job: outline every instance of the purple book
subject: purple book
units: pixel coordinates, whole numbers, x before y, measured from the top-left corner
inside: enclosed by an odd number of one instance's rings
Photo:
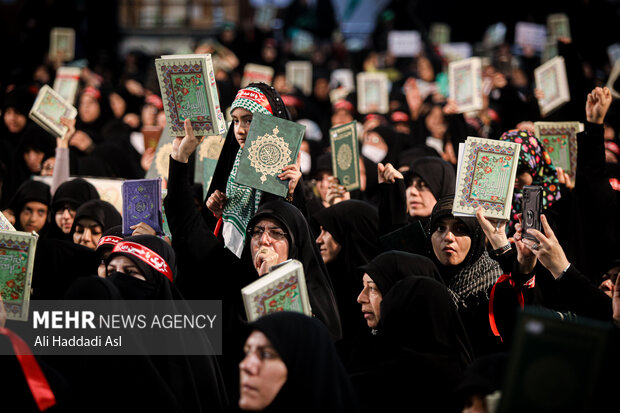
[[[161,191],[161,178],[147,179],[128,180],[123,182],[122,187],[123,219],[123,235],[130,235],[133,231],[130,227],[141,222],[144,222],[153,228],[157,234],[162,234]]]

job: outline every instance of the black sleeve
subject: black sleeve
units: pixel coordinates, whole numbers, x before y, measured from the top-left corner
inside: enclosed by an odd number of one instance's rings
[[[394,184],[385,183],[379,184],[380,195],[380,201],[378,206],[379,222],[379,231],[380,235],[384,235],[400,228],[408,224],[406,197],[404,179],[396,179]]]
[[[599,289],[573,265],[571,264],[568,270],[559,280],[555,280],[553,276],[541,266],[538,269],[536,277],[536,288],[541,294],[537,295],[542,298],[541,304],[545,307],[558,311],[565,312],[571,312],[577,315],[607,321],[611,321],[612,315],[612,301],[603,291]]]

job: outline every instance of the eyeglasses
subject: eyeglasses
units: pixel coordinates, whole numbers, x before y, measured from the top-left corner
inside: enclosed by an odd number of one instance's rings
[[[286,238],[287,233],[278,228],[273,228],[269,229],[264,227],[256,226],[247,233],[253,240],[257,240],[261,239],[264,233],[267,233],[270,238],[276,241],[280,241]]]
[[[56,211],[57,216],[58,215],[63,215],[65,210],[68,211],[71,216],[75,216],[75,215],[77,211],[71,207],[69,206],[65,206],[60,208]]]
[[[424,191],[429,190],[428,185],[422,180],[418,178],[414,178],[411,183],[410,186],[414,186],[418,191]]]

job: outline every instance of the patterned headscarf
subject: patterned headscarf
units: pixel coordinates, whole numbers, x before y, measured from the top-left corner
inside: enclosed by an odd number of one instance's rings
[[[543,191],[543,212],[561,197],[556,169],[549,155],[539,140],[530,131],[513,129],[503,133],[499,140],[517,143],[521,143],[521,150],[519,156],[518,174],[525,172],[530,173],[533,179],[532,185],[538,185],[542,187]],[[517,214],[521,212],[522,191],[515,188],[513,197],[513,201],[511,215],[508,225],[511,234],[514,232],[514,224],[518,222]]]
[[[268,115],[273,115],[273,111],[267,98],[260,89],[253,87],[246,87],[246,88],[239,90],[231,106],[231,112],[238,107],[245,109],[252,113],[259,112]]]

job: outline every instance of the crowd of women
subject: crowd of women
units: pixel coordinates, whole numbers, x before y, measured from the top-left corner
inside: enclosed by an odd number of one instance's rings
[[[544,120],[581,121],[585,127],[578,137],[577,171],[573,178],[552,163],[543,143],[534,134],[533,122],[542,120],[532,80],[537,55],[512,55],[508,44],[493,48],[482,74],[491,84],[480,112],[461,114],[440,90],[445,63],[433,47],[410,59],[395,59],[383,50],[368,50],[359,66],[347,59],[346,50],[317,46],[312,55],[313,87],[309,97],[286,82],[283,63],[295,57],[264,32],[256,55],[245,48],[241,33],[227,26],[218,39],[196,44],[195,52],[211,52],[223,62],[216,75],[222,106],[230,110],[230,126],[205,198],[201,184],[193,182],[194,154],[203,137],[195,136],[187,119],[184,136],[175,139],[169,161],[164,207],[171,237],[160,237],[145,223],[132,226],[133,234],[123,234],[121,215],[84,176],[143,179],[155,153],[135,141],[143,126],[166,125],[162,101],[153,82],[154,58],[130,53],[119,76],[108,78],[86,68],[82,70],[75,122],[66,120],[67,135],[54,138],[27,118],[38,88],[52,79],[55,67],[43,63],[27,82],[8,85],[3,92],[0,166],[2,211],[18,230],[38,233],[31,299],[222,300],[223,354],[215,356],[36,356],[44,378],[36,387],[24,371],[24,358],[2,356],[2,381],[8,403],[24,411],[82,411],[139,410],[192,412],[211,411],[491,411],[490,395],[506,389],[508,359],[514,350],[519,316],[527,308],[538,308],[547,317],[563,321],[596,320],[609,327],[609,347],[617,346],[620,326],[620,245],[619,108],[599,71],[586,71],[579,51],[566,39],[558,40],[558,51],[566,58],[571,100]],[[480,209],[474,218],[452,214],[459,144],[471,135],[522,144],[509,221],[488,220]],[[306,132],[297,162],[284,168],[278,176],[289,184],[286,198],[238,184],[234,179],[254,112],[305,124]],[[303,263],[313,317],[291,312],[271,314],[248,324],[239,290],[290,258]],[[358,114],[355,93],[332,100],[329,93],[338,87],[329,74],[336,68],[389,72],[391,81],[389,113]],[[359,123],[361,187],[348,193],[332,175],[329,128],[355,120]],[[593,375],[594,392],[582,395],[583,411],[605,407],[620,372],[616,356]],[[524,185],[541,185],[544,194],[541,230],[521,230],[521,198]],[[273,86],[258,82],[240,87],[243,64],[252,61],[275,69]],[[0,317],[0,344],[9,354],[13,339],[10,323]],[[387,247],[387,240],[399,232],[410,237],[400,248]],[[149,254],[165,264],[157,266],[142,257]],[[540,400],[562,400],[561,390]],[[52,175],[51,186],[33,177]]]

